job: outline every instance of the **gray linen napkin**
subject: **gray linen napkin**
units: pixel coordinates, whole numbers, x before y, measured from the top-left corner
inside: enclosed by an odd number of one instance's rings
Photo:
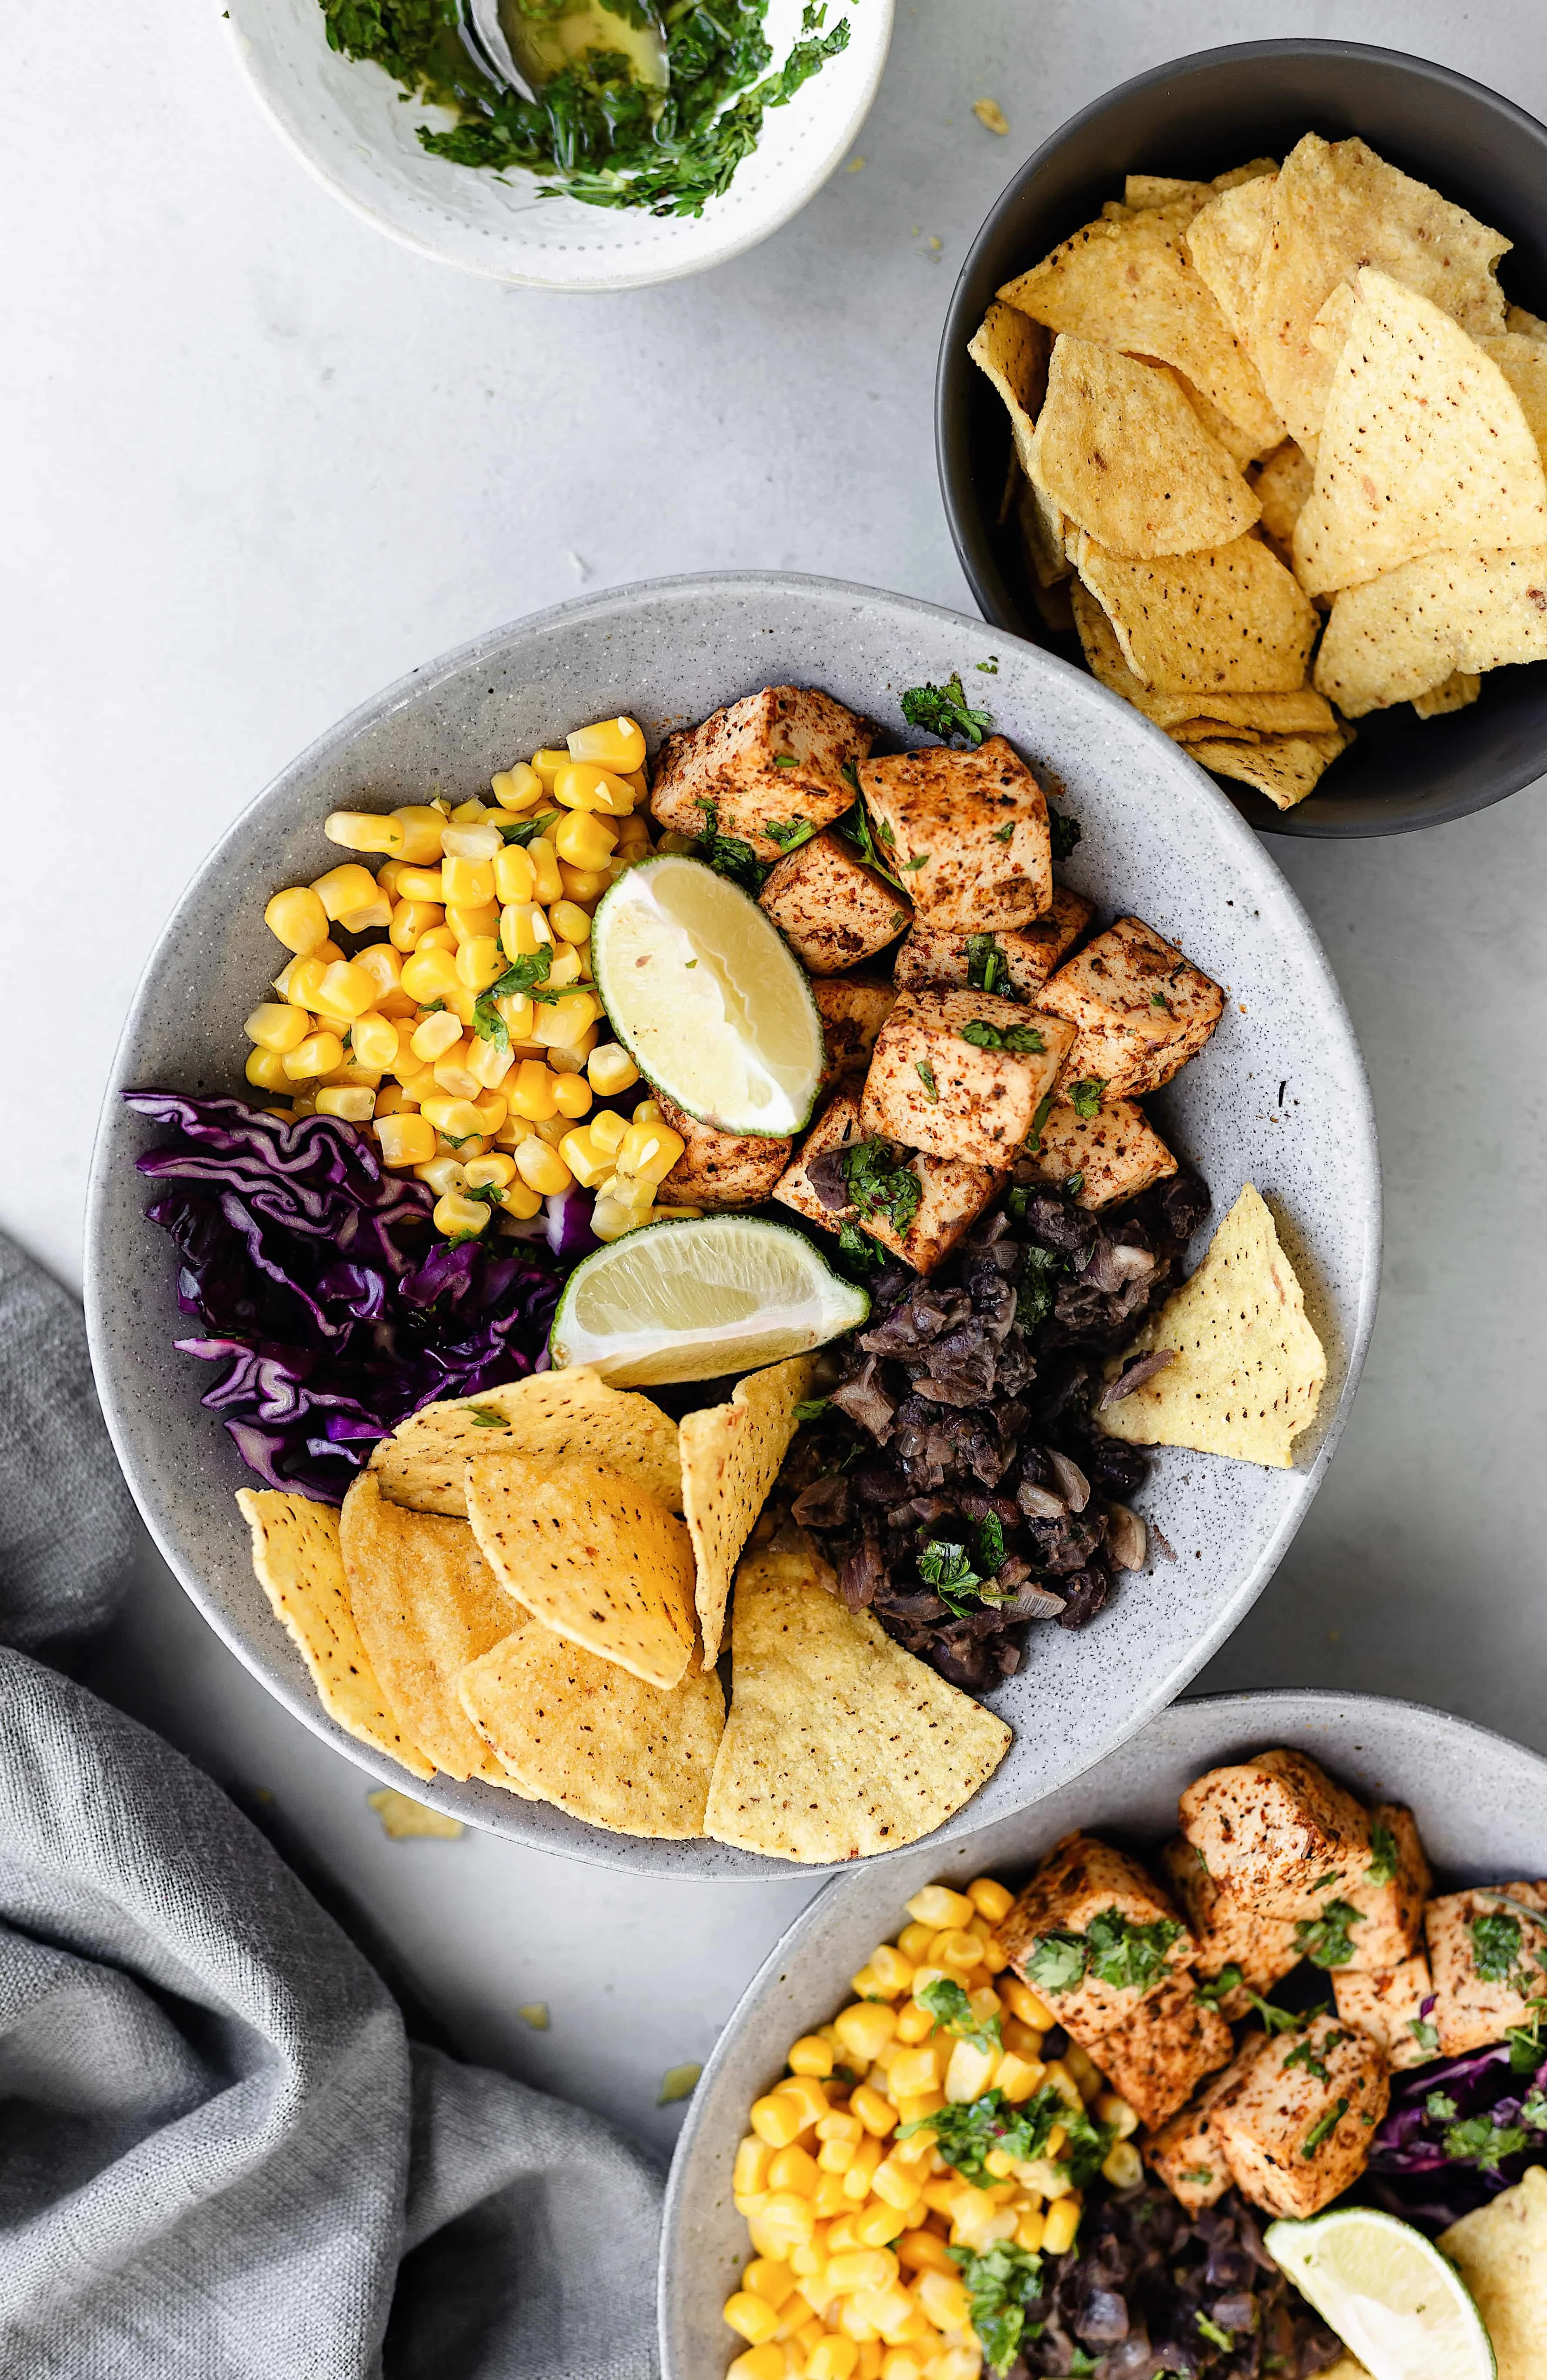
[[[649,2163],[596,2117],[407,2039],[399,2009],[371,1966],[213,1781],[154,1735],[33,1658],[78,1649],[109,1613],[134,1540],[134,1519],[96,1408],[78,1308],[0,1237],[0,2374],[23,2380],[646,2380],[653,2372],[653,2265],[660,2184]]]

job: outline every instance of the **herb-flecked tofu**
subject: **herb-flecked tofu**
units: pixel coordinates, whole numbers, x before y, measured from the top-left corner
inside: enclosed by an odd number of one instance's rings
[[[746,841],[761,861],[777,861],[794,832],[802,826],[825,827],[854,804],[854,785],[845,768],[852,771],[870,751],[874,727],[818,689],[786,686],[765,688],[714,713],[699,726],[665,737],[658,756],[651,796],[652,812],[663,827],[696,838],[705,835],[711,810],[719,833]]]
[[[1391,2068],[1399,2070],[1426,2062],[1439,2054],[1440,2041],[1433,2005],[1434,1990],[1428,1958],[1420,1951],[1391,1970],[1380,1973],[1361,1973],[1346,1969],[1333,1973],[1333,1986],[1338,2016],[1345,2022],[1358,2026],[1380,2045]]]
[[[685,1141],[683,1153],[656,1193],[661,1204],[696,1204],[711,1209],[746,1208],[768,1200],[789,1161],[793,1142],[787,1138],[730,1135],[697,1120],[657,1090],[652,1094],[666,1124]]]
[[[1065,1838],[1047,1854],[996,1931],[1013,1968],[1041,1997],[1073,2037],[1087,2046],[1127,2020],[1172,1972],[1192,1965],[1196,1946],[1174,1904],[1136,1860],[1088,1835],[1077,1831]]]
[[[1213,2008],[1198,1998],[1194,1976],[1185,1971],[1163,1981],[1126,2021],[1100,2034],[1099,2063],[1113,2089],[1133,2107],[1146,2127],[1159,2126],[1186,2102],[1203,2077],[1225,2065],[1232,2056],[1233,2040],[1229,2026]]]
[[[1216,2003],[1226,2021],[1235,2022],[1250,2012],[1252,1992],[1263,1997],[1300,1961],[1297,1942],[1294,1924],[1262,1916],[1249,1905],[1221,1890],[1200,1865],[1196,1851],[1179,1835],[1163,1846],[1162,1861],[1168,1882],[1197,1945],[1195,1967],[1199,1976],[1211,1981],[1230,1966],[1240,1969],[1241,1983]]]
[[[1345,1922],[1352,1955],[1327,1963],[1373,1973],[1396,1968],[1412,1951],[1421,1937],[1424,1905],[1432,1888],[1432,1879],[1411,1811],[1400,1804],[1376,1804],[1370,1812],[1371,1852],[1362,1869],[1355,1867],[1339,1888],[1339,1899],[1352,1913]]]
[[[1204,2083],[1192,2101],[1151,2133],[1142,2144],[1145,2162],[1189,2211],[1214,2204],[1232,2185],[1233,2180],[1215,2125],[1221,2111],[1236,2098],[1268,2042],[1262,2032],[1249,2033],[1232,2062]]]
[[[1547,1992],[1547,1884],[1524,1882],[1467,1890],[1430,1900],[1424,1915],[1435,2000],[1433,2016],[1442,2054],[1450,2058],[1503,2039],[1508,2030],[1529,2022],[1529,2000]]]
[[[859,964],[885,946],[910,924],[912,905],[875,870],[863,863],[841,835],[823,832],[787,855],[771,870],[760,896],[761,906],[773,917],[813,977],[830,976]]]
[[[992,1200],[1007,1177],[1002,1172],[900,1149],[862,1131],[857,1092],[840,1087],[775,1187],[772,1196],[833,1233],[855,1225],[923,1275],[941,1262]]]
[[[996,735],[970,752],[932,747],[861,762],[859,773],[878,851],[908,889],[920,923],[962,934],[1021,927],[1049,913],[1053,900],[1051,830],[1045,796],[1032,773],[1003,737]]]
[[[1297,2031],[1274,2037],[1260,2055],[1239,2090],[1219,2112],[1215,2128],[1234,2179],[1249,2199],[1274,2215],[1303,2218],[1317,2213],[1347,2188],[1365,2168],[1373,2133],[1388,2108],[1389,2080],[1383,2053],[1372,2037],[1328,2012],[1316,2015]]]
[[[1029,1141],[1022,1160],[1036,1180],[1056,1184],[1078,1179],[1074,1203],[1092,1212],[1135,1196],[1159,1180],[1177,1172],[1177,1161],[1138,1107],[1126,1099],[1099,1106],[1090,1113],[1055,1096],[1042,1123]]]
[[[865,1071],[881,1028],[897,996],[893,983],[879,978],[847,976],[814,979],[810,988],[822,1022],[826,1057],[822,1083],[828,1087],[844,1074]]]
[[[879,1038],[865,1081],[863,1126],[934,1155],[1006,1170],[1016,1162],[1042,1099],[1052,1092],[1074,1035],[1065,1020],[1029,1011],[1016,1002],[975,991],[901,993]]]
[[[1273,1749],[1248,1762],[1208,1771],[1185,1790],[1178,1803],[1181,1832],[1202,1858],[1206,1873],[1216,1885],[1263,1915],[1296,1921],[1319,1921],[1342,1887],[1368,1868],[1371,1852],[1370,1820],[1362,1807],[1305,1755]]]
[[[1208,1042],[1223,1013],[1224,992],[1175,948],[1139,918],[1125,917],[1095,939],[1056,972],[1042,990],[1040,1005],[1074,1024],[1078,1036],[1068,1061],[1067,1080],[1098,1083],[1102,1099],[1139,1098],[1163,1087]]]
[[[898,990],[976,989],[1032,1002],[1089,926],[1093,905],[1064,886],[1054,886],[1050,914],[1023,927],[997,931],[955,932],[915,922],[897,953],[895,974]]]

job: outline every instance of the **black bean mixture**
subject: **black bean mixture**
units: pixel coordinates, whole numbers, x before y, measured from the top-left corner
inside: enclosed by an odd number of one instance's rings
[[[812,1533],[851,1609],[871,1608],[891,1634],[955,1684],[981,1694],[1018,1668],[1026,1623],[1045,1621],[1078,1629],[1104,1607],[1118,1573],[1145,1566],[1151,1535],[1127,1503],[1148,1473],[1144,1454],[1102,1434],[1093,1422],[1106,1359],[1130,1342],[1153,1305],[1179,1280],[1182,1255],[1211,1204],[1200,1178],[1187,1172],[1156,1185],[1125,1208],[1095,1217],[1034,1180],[1019,1181],[928,1278],[891,1261],[869,1281],[873,1305],[869,1325],[831,1359],[826,1407],[799,1431],[783,1478],[795,1520]],[[1146,1375],[1165,1359],[1158,1353],[1125,1367],[1113,1388]]]

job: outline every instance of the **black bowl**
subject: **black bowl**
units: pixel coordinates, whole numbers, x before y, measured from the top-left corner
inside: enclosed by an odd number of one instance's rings
[[[1441,66],[1400,54],[1346,42],[1285,40],[1236,45],[1174,61],[1126,83],[1072,118],[1023,165],[994,204],[964,265],[948,312],[937,370],[935,436],[943,492],[956,548],[981,612],[999,626],[1079,661],[1078,640],[1050,636],[1032,602],[1014,527],[996,526],[1009,455],[1009,430],[1002,403],[967,352],[996,289],[1098,214],[1103,200],[1120,196],[1125,174],[1140,171],[1204,178],[1258,153],[1283,155],[1309,129],[1332,140],[1358,134],[1390,163],[1467,207],[1515,242],[1500,273],[1510,301],[1547,314],[1547,128],[1501,96]],[[1242,815],[1266,832],[1319,836],[1385,834],[1430,826],[1491,805],[1547,772],[1547,663],[1491,674],[1476,705],[1423,723],[1406,704],[1359,721],[1358,740],[1303,803],[1282,814],[1254,791],[1223,780]]]

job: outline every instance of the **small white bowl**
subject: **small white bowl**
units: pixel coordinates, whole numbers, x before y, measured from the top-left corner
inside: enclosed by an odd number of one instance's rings
[[[541,176],[515,169],[506,175],[457,165],[425,152],[416,137],[418,125],[450,121],[445,111],[405,101],[399,87],[373,62],[350,60],[329,49],[319,0],[229,0],[228,19],[235,52],[266,115],[303,164],[359,216],[426,257],[509,283],[558,290],[611,291],[666,281],[725,262],[764,239],[799,211],[843,159],[871,104],[889,46],[895,0],[828,0],[827,25],[847,17],[852,35],[847,51],[829,60],[786,105],[767,110],[756,151],[742,162],[728,192],[709,201],[701,217],[655,217],[642,210],[609,210],[537,195]],[[778,64],[799,35],[802,0],[770,0],[766,31]]]

